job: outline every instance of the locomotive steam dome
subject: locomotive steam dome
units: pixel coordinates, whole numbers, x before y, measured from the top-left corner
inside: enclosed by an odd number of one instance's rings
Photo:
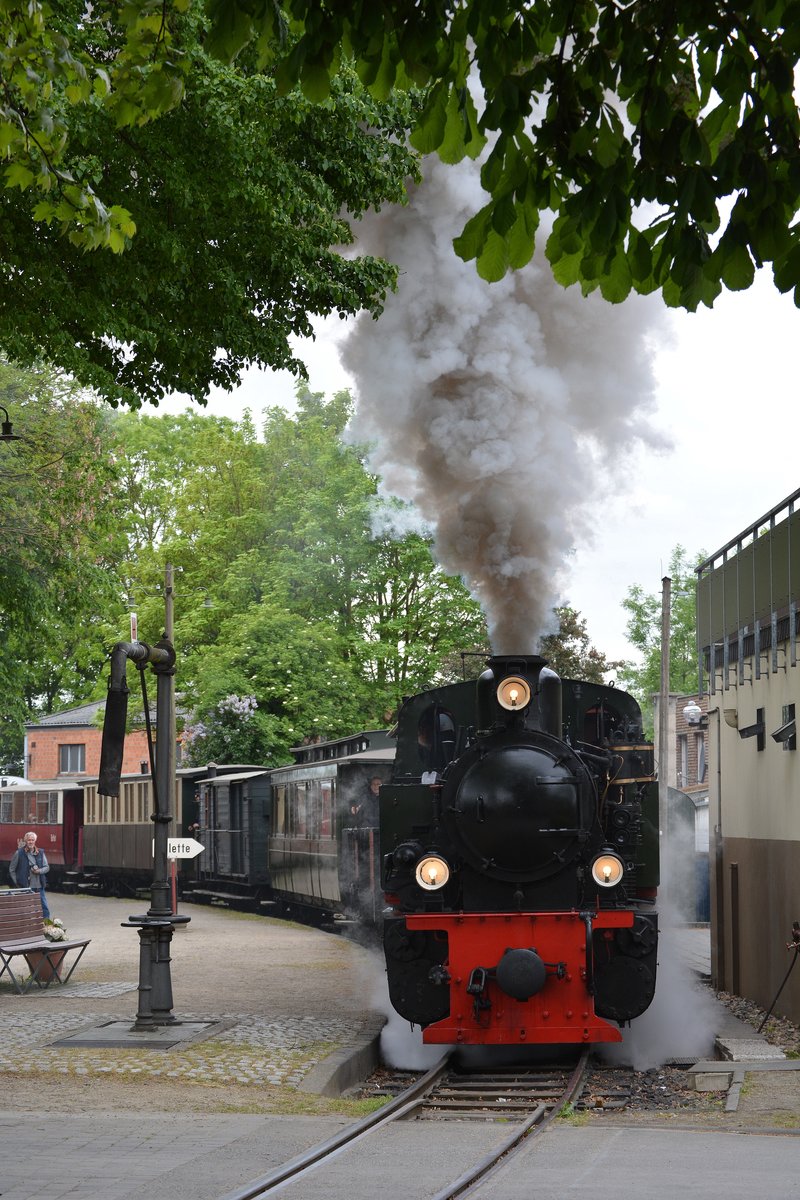
[[[524,882],[542,879],[561,870],[577,856],[593,823],[596,802],[594,784],[583,762],[561,741],[541,731],[515,730],[495,733],[467,752],[459,762],[454,773],[446,778],[443,795],[443,817],[449,833],[468,863],[477,870],[499,880]]]

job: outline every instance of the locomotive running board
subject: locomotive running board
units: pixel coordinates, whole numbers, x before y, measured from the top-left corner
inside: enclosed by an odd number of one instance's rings
[[[423,1042],[439,1044],[533,1044],[621,1042],[622,1035],[618,1026],[596,1015],[591,990],[591,932],[632,927],[634,912],[614,910],[584,912],[532,913],[435,913],[406,915],[408,930],[441,931],[448,936],[449,1016],[424,1028]],[[534,949],[550,970],[541,991],[526,1000],[515,999],[501,991],[492,975],[506,949]],[[466,990],[476,968],[483,968],[487,977],[484,991],[478,996]]]

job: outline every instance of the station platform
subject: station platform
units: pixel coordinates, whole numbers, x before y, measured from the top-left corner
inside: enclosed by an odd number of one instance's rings
[[[710,978],[711,965],[710,926],[706,925],[682,925],[672,931],[682,960],[697,977],[706,980]]]
[[[142,1037],[131,1030],[138,1004],[138,936],[122,924],[147,906],[133,902],[52,893],[51,910],[65,921],[70,937],[90,937],[92,942],[69,985],[19,996],[0,983],[0,1156],[4,1165],[0,1187],[3,1200],[145,1200],[157,1186],[175,1200],[217,1200],[335,1132],[364,1112],[342,1093],[368,1075],[376,1063],[387,1006],[382,958],[379,951],[309,928],[217,908],[185,906],[191,922],[173,935],[171,974],[176,1025]],[[672,942],[695,975],[707,975],[710,963],[707,929],[681,929]],[[429,1062],[446,1049],[425,1046]]]
[[[50,910],[64,921],[69,936],[93,939],[68,984],[17,995],[6,982],[0,983],[0,1071],[14,1071],[18,1062],[35,1054],[36,1070],[67,1078],[81,1077],[138,1082],[301,1088],[320,1095],[339,1096],[352,1082],[368,1074],[377,1059],[378,1039],[385,1019],[380,1012],[383,968],[379,954],[351,941],[295,924],[215,907],[187,906],[180,911],[191,920],[172,935],[170,969],[175,1025],[141,1033],[131,1031],[139,1003],[139,940],[135,929],[123,927],[130,917],[146,911],[147,903],[50,893]]]

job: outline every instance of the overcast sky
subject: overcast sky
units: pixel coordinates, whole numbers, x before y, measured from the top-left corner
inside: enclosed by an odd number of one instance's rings
[[[791,297],[779,295],[764,272],[748,292],[722,295],[713,309],[673,315],[674,338],[660,347],[656,361],[660,426],[674,439],[674,451],[663,455],[621,445],[616,475],[617,499],[602,506],[594,546],[577,546],[567,600],[584,615],[592,642],[610,658],[631,657],[632,651],[625,637],[625,614],[621,604],[629,585],[636,583],[659,595],[672,548],[679,542],[692,554],[701,549],[711,553],[800,487],[800,444],[796,380],[800,319]],[[216,393],[206,411],[237,418],[248,407],[256,419],[271,405],[292,406],[295,382],[287,373],[251,372],[236,393]],[[351,382],[338,361],[335,341],[345,327],[337,317],[319,325],[316,342],[301,346],[313,389],[330,394]],[[168,412],[180,406],[170,401]]]

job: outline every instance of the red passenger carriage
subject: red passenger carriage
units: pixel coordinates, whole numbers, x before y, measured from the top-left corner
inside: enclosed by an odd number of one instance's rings
[[[46,854],[50,868],[49,882],[55,886],[63,882],[65,872],[79,870],[81,866],[83,817],[83,790],[72,784],[65,786],[64,780],[9,783],[0,788],[0,866],[7,880],[9,863],[27,831],[36,831],[38,845]]]

